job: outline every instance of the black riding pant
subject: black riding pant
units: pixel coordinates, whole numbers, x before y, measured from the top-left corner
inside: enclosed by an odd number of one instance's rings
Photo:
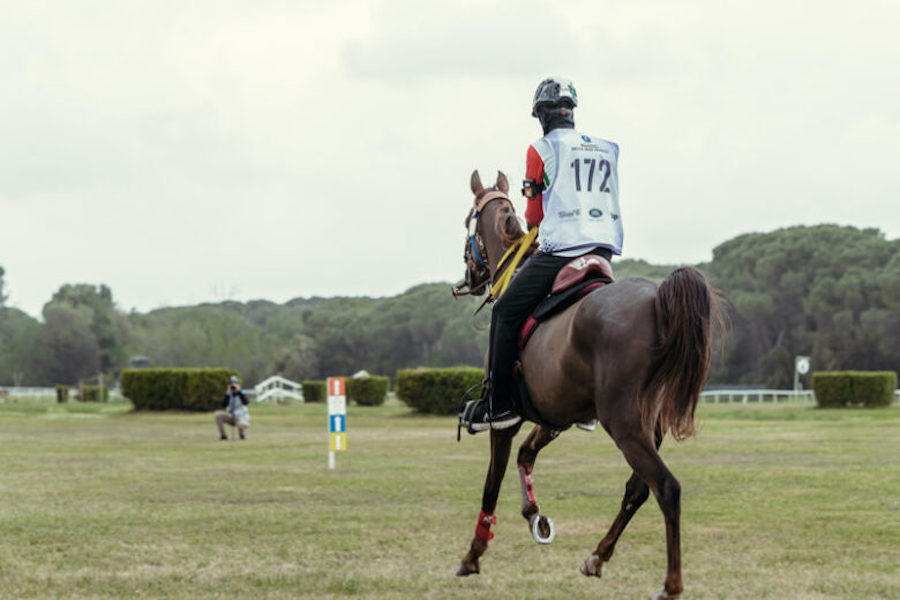
[[[514,408],[513,368],[518,354],[518,338],[523,325],[537,304],[549,294],[556,276],[563,267],[575,258],[552,255],[538,252],[531,256],[522,266],[512,279],[507,289],[493,307],[491,320],[489,361],[491,385],[490,408],[492,414],[497,414]],[[610,260],[612,253],[608,248],[597,248],[589,252]]]

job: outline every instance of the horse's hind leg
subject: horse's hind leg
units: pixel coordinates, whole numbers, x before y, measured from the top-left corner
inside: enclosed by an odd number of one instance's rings
[[[649,489],[647,485],[637,474],[633,472],[627,483],[624,495],[619,512],[606,535],[599,543],[596,550],[581,567],[581,571],[584,575],[601,577],[603,565],[610,560],[614,552],[617,541],[630,521],[649,496]],[[662,441],[662,433],[657,426],[655,438],[655,446],[657,451]]]
[[[649,436],[633,429],[626,431],[611,431],[616,442],[634,472],[649,488],[656,498],[664,517],[666,529],[668,565],[664,589],[656,595],[654,599],[674,598],[680,595],[683,589],[681,573],[680,538],[680,501],[681,491],[679,482],[664,464]],[[589,569],[589,563],[599,561],[599,555],[594,553],[585,562],[585,569]]]
[[[518,468],[522,493],[522,515],[529,523],[532,536],[538,543],[549,544],[555,536],[555,532],[552,521],[541,514],[534,493],[533,470],[538,452],[556,438],[561,432],[547,429],[538,425],[534,427],[519,449],[517,459]]]
[[[490,464],[484,487],[481,510],[476,526],[475,535],[470,545],[470,549],[462,560],[456,575],[463,576],[480,573],[479,558],[485,553],[489,540],[494,536],[489,527],[497,521],[494,514],[501,484],[507,467],[511,450],[512,439],[519,430],[519,425],[505,430],[491,430],[490,434],[491,454]]]
[[[601,577],[603,565],[612,557],[617,541],[631,519],[649,495],[649,488],[634,472],[627,483],[624,497],[618,514],[605,537],[600,541],[595,552],[587,558],[581,568],[583,575]]]

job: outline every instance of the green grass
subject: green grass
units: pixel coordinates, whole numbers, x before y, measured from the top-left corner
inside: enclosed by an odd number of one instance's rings
[[[0,404],[0,597],[5,598],[540,598],[645,598],[662,587],[666,559],[663,520],[654,501],[647,502],[626,530],[602,580],[580,576],[577,569],[605,532],[618,509],[629,470],[606,434],[569,431],[542,452],[535,471],[537,500],[556,524],[558,536],[551,546],[534,545],[518,512],[520,497],[513,464],[501,494],[496,531],[478,577],[458,578],[453,575],[472,537],[488,458],[487,435],[467,436],[457,445],[454,418],[414,416],[394,401],[383,407],[349,407],[349,451],[338,454],[336,471],[328,471],[325,405],[254,406],[248,441],[218,442],[211,414],[137,414],[125,403],[54,405],[50,400]],[[877,410],[819,410],[799,404],[727,405],[701,405],[698,438],[679,445],[665,442],[662,454],[683,486],[682,530],[685,598],[899,598],[900,587],[900,407]]]

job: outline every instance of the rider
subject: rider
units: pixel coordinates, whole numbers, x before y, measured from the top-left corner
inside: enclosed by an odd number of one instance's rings
[[[609,260],[612,254],[621,254],[623,232],[618,199],[618,145],[602,139],[584,135],[574,129],[573,109],[578,105],[576,91],[571,81],[552,76],[542,81],[535,92],[532,113],[540,121],[544,136],[528,147],[523,192],[527,199],[526,220],[530,227],[539,226],[539,250],[524,263],[501,298],[494,304],[491,322],[489,364],[489,385],[487,397],[466,406],[461,421],[471,434],[488,429],[507,429],[522,420],[514,405],[513,368],[518,353],[517,336],[526,319],[538,303],[548,295],[558,271],[576,257],[591,253]]]

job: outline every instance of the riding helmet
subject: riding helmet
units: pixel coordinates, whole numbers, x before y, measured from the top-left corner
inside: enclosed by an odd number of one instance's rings
[[[561,102],[570,102],[572,108],[577,107],[577,94],[573,83],[568,79],[557,77],[550,77],[543,80],[538,86],[534,95],[532,111],[532,116],[537,118],[539,105],[555,105]]]

